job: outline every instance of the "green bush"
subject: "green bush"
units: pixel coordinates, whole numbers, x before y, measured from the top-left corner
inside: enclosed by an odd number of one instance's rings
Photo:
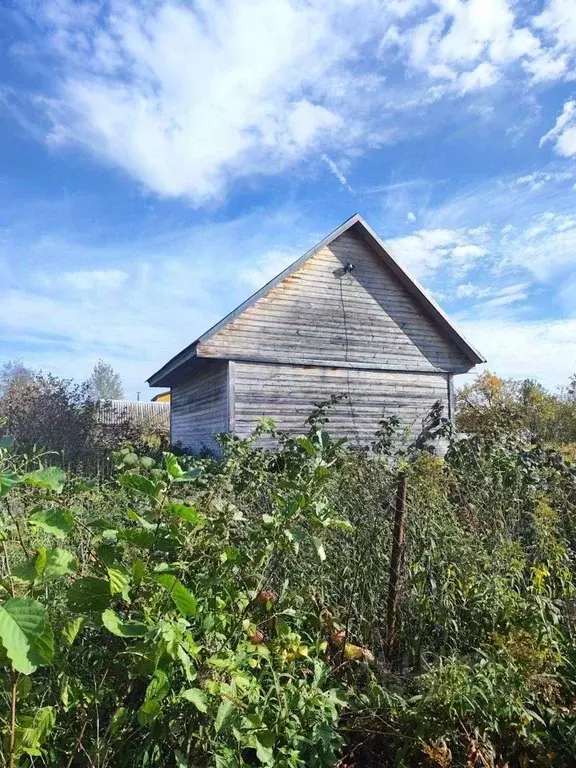
[[[576,679],[574,578],[576,470],[566,458],[553,450],[499,434],[452,441],[444,460],[420,450],[393,453],[392,425],[383,424],[376,453],[357,451],[329,437],[324,414],[315,415],[307,435],[295,439],[279,433],[267,422],[250,440],[221,436],[222,458],[163,455],[161,462],[127,448],[116,454],[117,476],[108,483],[93,483],[11,453],[7,440],[0,449],[1,578],[0,637],[3,646],[0,720],[5,766],[186,766],[228,768],[258,765],[283,767],[569,765],[576,750]],[[397,642],[388,652],[386,618],[396,488],[400,472],[406,477],[408,489],[405,565],[400,582]],[[255,449],[256,438],[271,429],[280,446],[272,453]]]

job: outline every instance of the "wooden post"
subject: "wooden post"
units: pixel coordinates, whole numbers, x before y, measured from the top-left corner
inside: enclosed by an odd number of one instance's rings
[[[403,570],[405,554],[405,529],[407,486],[405,473],[401,472],[398,477],[398,482],[396,496],[394,528],[390,563],[387,611],[386,655],[388,659],[392,659],[396,651],[396,640],[397,618],[399,598],[399,583]]]

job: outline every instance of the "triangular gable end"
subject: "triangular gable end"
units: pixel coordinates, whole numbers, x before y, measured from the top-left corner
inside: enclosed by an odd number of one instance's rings
[[[485,359],[462,335],[428,294],[396,261],[378,237],[359,215],[355,215],[276,277],[177,356],[149,379],[151,386],[163,385],[174,371],[193,357],[208,357],[397,370],[437,370],[457,372],[466,370]],[[351,272],[344,271],[347,263],[354,265]]]

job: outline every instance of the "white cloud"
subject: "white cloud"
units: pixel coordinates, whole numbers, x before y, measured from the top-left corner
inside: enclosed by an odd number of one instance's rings
[[[466,299],[477,299],[489,295],[492,290],[489,288],[478,286],[470,282],[458,285],[457,285],[454,292],[457,298]]]
[[[64,273],[59,279],[73,288],[79,291],[86,292],[104,292],[116,290],[122,286],[128,278],[128,273],[122,270],[116,269],[109,269],[107,270],[98,270],[76,271]]]
[[[411,223],[415,222],[416,220],[416,216],[413,211],[409,211],[406,216],[406,222]]]
[[[573,0],[550,0],[540,15],[534,18],[532,23],[534,27],[554,36],[557,44],[559,48],[564,49],[576,46],[576,14]]]
[[[549,211],[533,217],[526,228],[518,232],[507,232],[501,241],[504,246],[504,261],[523,268],[534,275],[538,279],[544,282],[559,278],[565,272],[576,268],[576,215],[556,213]]]
[[[470,270],[476,261],[488,252],[484,246],[474,240],[483,242],[486,236],[486,229],[482,227],[474,230],[427,229],[419,230],[413,234],[387,241],[387,245],[409,272],[419,279],[428,279],[443,268],[453,276],[461,276]]]
[[[456,297],[464,299],[472,299],[478,309],[476,311],[481,314],[492,313],[494,308],[509,305],[517,302],[522,301],[528,297],[528,290],[531,283],[517,283],[497,288],[493,286],[482,286],[470,282],[456,286],[455,293]]]
[[[521,283],[503,287],[493,292],[493,296],[482,303],[482,311],[485,315],[487,311],[492,315],[492,310],[496,307],[503,307],[523,301],[528,297],[528,293],[529,283]]]
[[[377,112],[378,88],[385,78],[376,51],[380,35],[398,14],[402,15],[419,0],[393,3],[384,9],[374,0],[345,0],[302,3],[297,0],[227,0],[190,4],[181,0],[160,0],[154,3],[114,0],[94,13],[81,13],[73,0],[47,0],[44,20],[48,22],[50,52],[59,56],[64,74],[56,84],[57,96],[40,100],[53,123],[48,140],[57,147],[80,142],[103,160],[126,171],[146,187],[163,196],[184,196],[197,206],[222,195],[233,181],[252,175],[276,173],[316,153],[329,155],[331,149],[363,148],[368,124],[372,143],[384,140],[389,132]],[[371,55],[363,61],[358,54],[363,45]],[[364,24],[356,24],[360,14]]]
[[[524,186],[528,188],[532,191],[536,191],[540,189],[545,185],[549,183],[554,183],[566,181],[573,178],[574,174],[567,172],[554,172],[536,171],[519,177],[512,183],[517,186]]]
[[[332,173],[338,180],[347,190],[351,192],[353,191],[346,177],[339,167],[328,155],[324,153],[321,157],[324,162],[325,162]]]
[[[271,250],[255,260],[255,264],[251,264],[240,269],[238,273],[238,279],[244,282],[253,289],[258,289],[262,287],[299,257],[302,254],[279,250]]]
[[[542,320],[530,322],[515,320],[507,316],[494,316],[489,319],[476,320],[469,318],[458,318],[458,325],[467,337],[473,339],[486,357],[488,362],[484,367],[494,371],[500,376],[520,378],[534,378],[549,387],[554,387],[567,381],[576,370],[576,318],[557,320]]]
[[[70,0],[47,0],[42,5],[31,4],[42,35],[36,48],[50,53],[43,69],[57,79],[51,91],[34,98],[52,122],[48,140],[57,147],[78,143],[160,196],[183,196],[197,206],[222,197],[233,182],[282,171],[311,157],[358,156],[369,146],[405,139],[407,131],[422,130],[423,120],[405,120],[406,113],[432,108],[441,99],[461,98],[513,76],[516,88],[521,63],[534,81],[568,78],[573,70],[576,47],[569,12],[573,0],[552,0],[538,17],[517,19],[518,5],[509,0],[397,0],[385,4],[374,0],[223,0],[217,3],[188,3],[183,0],[112,0],[108,3]],[[498,114],[490,104],[473,105],[485,115]]]
[[[562,112],[557,119],[553,128],[540,139],[540,147],[549,141],[553,142],[556,153],[562,156],[569,157],[576,155],[576,100],[571,99],[564,103]]]
[[[459,84],[460,89],[464,93],[488,87],[494,84],[500,78],[500,74],[496,68],[488,62],[482,62],[473,70],[468,72],[464,72],[460,75]]]
[[[473,260],[486,254],[488,249],[475,245],[458,245],[452,251],[452,255],[456,260],[467,261]]]
[[[523,62],[524,69],[533,76],[532,83],[540,83],[559,79],[567,73],[570,60],[569,56],[564,54],[559,54],[554,51],[549,52],[541,51],[533,57]]]

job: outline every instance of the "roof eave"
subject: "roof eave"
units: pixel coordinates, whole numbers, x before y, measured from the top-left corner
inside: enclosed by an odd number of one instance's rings
[[[173,374],[184,364],[196,356],[196,348],[197,342],[195,341],[168,361],[163,367],[149,377],[146,381],[151,387],[170,386],[171,374]]]

